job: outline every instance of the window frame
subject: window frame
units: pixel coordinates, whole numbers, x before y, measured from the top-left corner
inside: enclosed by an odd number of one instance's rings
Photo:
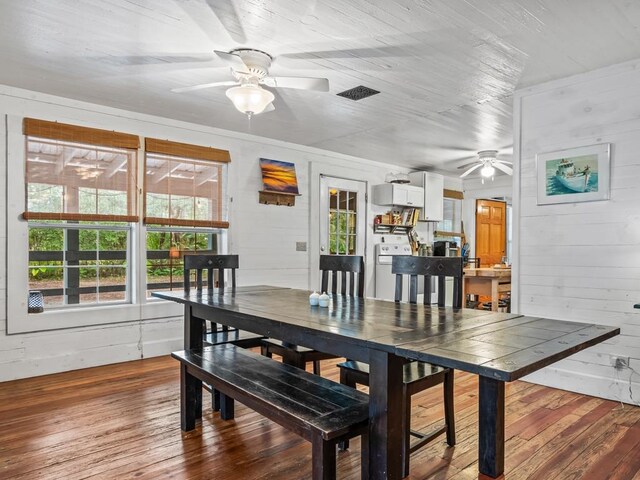
[[[26,188],[26,159],[25,136],[22,129],[23,116],[5,115],[6,126],[0,137],[6,136],[6,177],[21,181],[7,181],[6,223],[7,227],[6,243],[1,244],[7,250],[0,253],[6,255],[7,277],[6,308],[7,315],[6,334],[16,334],[127,323],[155,319],[176,318],[182,316],[183,310],[180,304],[146,296],[146,244],[147,228],[141,215],[145,191],[141,188],[136,189],[139,218],[137,222],[130,222],[129,247],[130,303],[110,303],[72,306],[68,308],[52,308],[36,314],[27,314],[27,303],[29,288],[28,266],[29,262],[29,222],[21,218],[25,210]],[[140,185],[144,178],[144,141],[137,150],[137,178]],[[220,253],[227,253],[228,230],[211,228],[211,232],[218,235]],[[222,179],[222,197],[225,201],[223,216],[228,217],[227,188],[229,173],[227,166]],[[102,122],[89,122],[74,120],[74,124],[91,128]],[[137,332],[140,327],[131,325]]]

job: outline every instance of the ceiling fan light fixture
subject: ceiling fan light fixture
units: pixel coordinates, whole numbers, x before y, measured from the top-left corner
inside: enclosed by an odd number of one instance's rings
[[[249,116],[256,115],[262,113],[265,109],[275,98],[271,92],[262,88],[256,84],[245,84],[230,88],[226,91],[226,95],[233,103],[237,110]]]
[[[483,167],[481,168],[480,173],[482,177],[486,178],[493,177],[495,174],[495,168],[489,163],[485,163]]]

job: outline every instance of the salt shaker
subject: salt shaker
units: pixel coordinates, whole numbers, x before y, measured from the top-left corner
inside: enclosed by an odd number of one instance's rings
[[[325,292],[319,296],[319,306],[322,307],[328,307],[330,302],[330,296]]]
[[[317,306],[319,303],[319,299],[320,295],[316,292],[314,291],[309,297],[309,304],[312,306]]]

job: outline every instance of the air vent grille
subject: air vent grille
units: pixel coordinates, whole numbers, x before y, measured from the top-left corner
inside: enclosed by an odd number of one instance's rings
[[[365,86],[360,85],[351,89],[342,92],[337,94],[337,95],[356,101],[372,96],[381,92],[378,91]]]

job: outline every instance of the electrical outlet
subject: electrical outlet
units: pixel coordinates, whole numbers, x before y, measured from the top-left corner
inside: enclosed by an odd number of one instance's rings
[[[624,368],[629,368],[629,366],[630,358],[628,357],[619,356],[615,355],[610,355],[610,363],[616,370],[620,370]]]
[[[296,251],[300,251],[305,252],[307,251],[307,243],[305,242],[296,242]]]

